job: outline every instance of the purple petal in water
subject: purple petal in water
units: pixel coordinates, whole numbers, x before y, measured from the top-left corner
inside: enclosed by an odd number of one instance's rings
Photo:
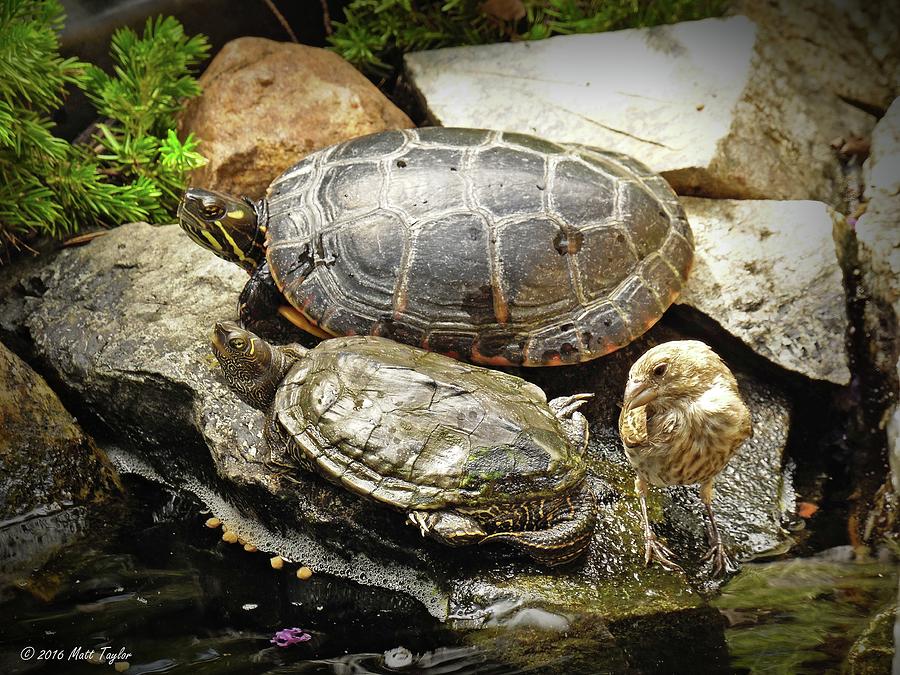
[[[288,628],[278,631],[270,641],[273,644],[279,647],[286,647],[311,640],[312,636],[302,629],[294,627],[295,628]]]

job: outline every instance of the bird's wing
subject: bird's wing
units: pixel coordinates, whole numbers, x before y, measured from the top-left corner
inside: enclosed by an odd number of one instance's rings
[[[619,431],[624,444],[629,447],[637,447],[646,444],[648,440],[646,408],[644,405],[639,407],[627,410],[623,408],[619,420]]]

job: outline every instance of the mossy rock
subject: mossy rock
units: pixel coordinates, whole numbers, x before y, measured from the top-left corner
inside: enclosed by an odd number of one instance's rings
[[[853,645],[848,654],[844,670],[851,675],[874,675],[890,672],[895,656],[894,632],[897,613],[897,605],[892,605],[877,614]]]

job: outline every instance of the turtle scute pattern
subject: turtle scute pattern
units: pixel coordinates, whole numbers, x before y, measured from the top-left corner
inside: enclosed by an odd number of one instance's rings
[[[401,509],[512,504],[528,499],[558,496],[578,485],[585,475],[580,448],[570,448],[557,419],[549,409],[541,389],[511,375],[469,366],[436,354],[414,350],[388,340],[352,337],[327,340],[291,370],[277,393],[274,410],[278,422],[292,437],[297,451],[312,459],[321,474],[357,493]]]
[[[687,277],[693,254],[693,237],[681,206],[664,180],[630,157],[583,146],[556,144],[520,134],[470,129],[433,128],[386,132],[356,139],[309,156],[273,182],[269,192],[268,255],[274,277],[288,299],[333,334],[375,334],[478,362],[534,365],[579,362],[624,346],[651,326],[674,300]]]

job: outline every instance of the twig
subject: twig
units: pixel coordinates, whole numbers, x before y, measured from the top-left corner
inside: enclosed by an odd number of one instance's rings
[[[332,35],[333,31],[330,15],[329,9],[327,4],[327,0],[319,0],[322,7],[323,15],[323,23],[325,31],[326,36]]]
[[[289,36],[292,42],[297,43],[299,42],[298,38],[281,12],[276,7],[273,0],[262,0],[273,14]]]
[[[80,246],[88,243],[98,237],[108,234],[107,231],[102,230],[76,236],[65,240],[62,244],[63,247]]]

